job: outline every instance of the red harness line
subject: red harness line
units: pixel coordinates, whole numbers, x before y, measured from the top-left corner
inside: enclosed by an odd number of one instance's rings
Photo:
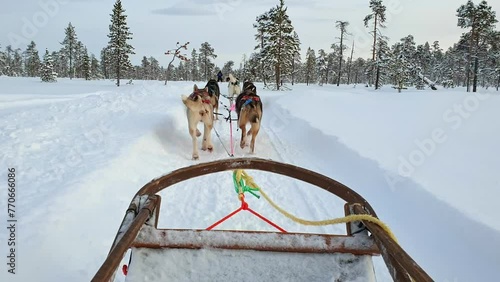
[[[215,223],[208,227],[206,230],[209,231],[236,214],[242,210],[246,210],[250,212],[256,216],[270,225],[274,227],[283,233],[287,233],[287,231],[282,228],[268,219],[256,212],[250,208],[249,209],[248,203],[245,202],[243,194],[240,194],[241,204],[242,202],[241,207],[234,211]]]

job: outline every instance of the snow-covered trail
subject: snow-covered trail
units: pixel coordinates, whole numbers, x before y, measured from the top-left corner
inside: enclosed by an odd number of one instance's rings
[[[20,192],[19,201],[28,208],[18,212],[23,225],[37,232],[20,233],[19,241],[24,243],[20,248],[20,253],[30,253],[19,258],[20,264],[34,266],[40,264],[40,258],[45,258],[44,263],[47,267],[38,270],[36,277],[41,281],[63,280],[68,281],[85,281],[89,279],[104,259],[126,208],[133,195],[140,187],[151,179],[169,171],[196,163],[190,159],[191,151],[190,138],[187,133],[184,107],[180,100],[180,94],[191,90],[173,88],[174,94],[167,96],[157,94],[165,88],[145,85],[124,93],[90,93],[68,101],[55,99],[48,105],[31,103],[29,108],[4,117],[6,122],[15,119],[17,125],[30,125],[11,127],[5,124],[4,136],[7,141],[3,150],[12,154],[4,156],[3,160],[28,165],[17,167],[23,180],[19,185],[28,185],[33,187]],[[186,228],[204,228],[237,207],[239,203],[236,199],[232,186],[231,173],[227,172],[188,181],[170,188],[163,193],[165,207],[161,219],[165,227]],[[309,218],[318,218],[318,203],[312,209],[305,200],[309,196],[301,191],[298,197],[292,195],[298,185],[289,179],[277,179],[255,171],[255,179],[264,187],[290,210],[296,209],[311,212],[300,215]],[[264,130],[259,136],[257,155],[247,154],[248,149],[235,148],[236,156],[254,156],[285,161],[282,157],[290,148],[286,146],[273,144]],[[324,228],[310,229],[298,228],[273,211],[262,201],[249,201],[255,208],[267,214],[288,230],[315,232],[326,232]],[[240,215],[232,221],[225,224],[219,228],[273,230],[249,215]],[[214,136],[215,153],[201,152],[201,162],[228,157],[219,140]],[[224,121],[218,121],[216,127],[227,147],[229,139],[228,126]],[[31,279],[33,274],[20,270],[19,279]]]
[[[105,258],[130,200],[137,190],[150,180],[175,169],[197,163],[191,160],[191,144],[183,105],[179,96],[191,92],[192,83],[173,83],[166,88],[156,82],[139,82],[135,85],[107,91],[91,88],[72,100],[58,100],[48,104],[30,104],[30,108],[17,105],[16,113],[4,113],[0,122],[0,149],[5,153],[1,159],[3,166],[17,166],[19,173],[19,273],[14,278],[1,272],[0,281],[89,281]],[[377,163],[361,156],[331,135],[327,135],[284,107],[285,95],[262,91],[264,113],[262,129],[257,139],[255,156],[237,147],[234,155],[268,158],[301,166],[324,174],[353,188],[370,202],[381,219],[390,225],[403,246],[437,281],[474,280],[493,280],[498,275],[500,235],[490,228],[467,218],[459,211],[438,200],[419,185],[409,180],[402,189],[391,190],[385,179],[387,172]],[[232,187],[231,172],[227,172],[197,178],[172,186],[161,193],[163,199],[160,226],[168,228],[204,228],[240,206]],[[249,172],[277,203],[300,217],[317,220],[340,216],[343,212],[342,202],[320,189],[313,189],[284,177],[256,171]],[[270,218],[289,231],[344,233],[344,225],[314,228],[300,226],[284,218],[263,201],[247,197],[251,207]],[[223,229],[246,229],[273,230],[269,226],[248,214],[242,213],[219,227]],[[204,162],[228,157],[217,137],[213,133],[214,153],[200,151],[200,161]],[[379,281],[391,281],[382,260],[376,257],[375,266]],[[229,144],[228,124],[220,120],[215,125],[224,143]],[[240,134],[233,123],[236,144]],[[0,236],[3,240],[7,234],[2,230]]]

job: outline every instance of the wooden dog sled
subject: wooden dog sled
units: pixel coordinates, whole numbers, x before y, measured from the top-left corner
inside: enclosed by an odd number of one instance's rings
[[[317,234],[223,230],[225,231],[157,229],[161,198],[157,193],[162,190],[187,179],[223,171],[248,169],[266,171],[291,177],[314,185],[336,195],[345,201],[345,216],[359,216],[378,220],[375,212],[367,201],[353,190],[336,181],[318,173],[299,167],[273,161],[254,158],[232,158],[207,163],[203,163],[179,169],[150,182],[138,191],[126,212],[111,249],[106,259],[91,281],[114,281],[122,260],[129,249],[131,254],[128,266],[124,265],[125,281],[376,281],[372,260],[372,256],[378,255],[382,256],[394,281],[416,281],[420,282],[433,281],[425,271],[402,249],[386,230],[372,220],[347,221],[345,234]],[[242,196],[242,208],[253,212],[245,203]]]

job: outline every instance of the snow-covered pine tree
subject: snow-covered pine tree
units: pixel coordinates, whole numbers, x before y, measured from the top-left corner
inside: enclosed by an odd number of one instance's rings
[[[177,80],[184,81],[188,80],[187,79],[187,76],[186,61],[180,61],[178,66],[175,71],[177,74]]]
[[[143,56],[141,63],[139,75],[140,79],[145,80],[150,80],[151,78],[149,71],[150,71],[150,63],[147,57],[145,56]]]
[[[14,50],[11,45],[8,45],[5,52],[3,61],[5,66],[4,65],[3,72],[4,74],[10,76],[22,76],[23,74],[23,59],[21,54],[21,50],[18,48]]]
[[[51,55],[54,62],[54,71],[58,73],[58,77],[68,77],[69,69],[68,63],[68,59],[65,54],[62,48],[61,50],[52,52]]]
[[[322,49],[318,49],[318,56],[316,62],[317,71],[318,75],[318,82],[320,86],[327,82],[327,76],[328,60],[328,56],[326,52]]]
[[[105,79],[110,79],[111,77],[112,70],[111,53],[109,46],[107,46],[101,50],[100,56],[100,60],[101,72]]]
[[[64,54],[67,59],[69,63],[68,74],[71,80],[74,76],[75,72],[74,63],[76,55],[75,49],[76,51],[78,41],[74,26],[72,26],[71,21],[65,29],[65,37],[62,43],[61,43],[63,46],[60,52]]]
[[[369,83],[373,83],[373,77],[374,73],[379,74],[381,70],[375,70],[376,65],[378,65],[376,62],[377,57],[376,54],[378,48],[377,45],[378,36],[380,33],[380,29],[385,27],[384,23],[386,22],[386,7],[382,4],[382,0],[370,0],[370,7],[372,12],[364,18],[365,27],[369,28],[369,22],[373,20],[373,31],[370,32],[373,37],[372,53],[372,57],[373,67],[370,73],[370,79]],[[375,77],[375,89],[378,89],[379,84],[379,77]]]
[[[373,69],[376,71],[375,76],[375,89],[381,88],[383,84],[387,81],[388,73],[387,74],[390,57],[390,49],[388,45],[386,37],[380,35],[377,41],[376,61],[373,64]]]
[[[227,77],[229,75],[227,74],[233,73],[234,75],[234,71],[233,69],[234,65],[234,61],[231,60],[226,62],[221,70],[223,75]]]
[[[498,68],[500,65],[499,58],[500,60],[500,31],[494,31],[492,30],[488,36],[488,40],[483,42],[480,46],[480,65],[482,66],[479,71],[479,75],[481,78],[481,86],[485,88],[492,86],[496,86],[498,82],[497,77],[498,79]]]
[[[38,51],[36,48],[36,45],[34,41],[30,41],[32,42],[28,45],[26,52],[25,69],[27,76],[31,77],[35,77],[39,75],[40,66],[41,62]]]
[[[351,72],[352,80],[355,85],[359,83],[366,82],[368,79],[366,70],[371,67],[365,59],[361,58],[357,58],[353,63],[351,68]]]
[[[337,81],[337,86],[339,86],[342,73],[343,52],[346,49],[343,43],[345,37],[348,33],[347,32],[347,28],[349,24],[349,22],[345,21],[336,21],[336,26],[340,31],[340,44],[339,49],[340,53],[339,54],[339,59]]]
[[[191,66],[191,70],[190,72],[192,81],[199,81],[200,79],[199,74],[198,57],[199,57],[195,48],[194,47],[191,53],[191,60],[190,58]]]
[[[108,45],[109,51],[109,61],[111,65],[111,72],[116,79],[116,85],[120,87],[120,81],[132,67],[130,62],[129,55],[134,54],[134,49],[128,42],[128,40],[132,39],[132,34],[129,30],[126,21],[127,16],[120,0],[116,0],[113,8],[113,12],[111,15],[111,23],[109,27],[110,32],[108,35],[109,41]]]
[[[76,45],[75,52],[74,67],[75,65],[74,76],[76,78],[85,78],[83,66],[84,67],[83,61],[86,54],[86,48],[81,41],[78,41]]]
[[[397,89],[400,94],[402,89],[406,89],[408,84],[411,79],[411,73],[407,56],[404,49],[403,43],[396,43],[392,48],[392,52],[390,61],[389,66],[391,76],[394,86],[393,88]]]
[[[268,31],[269,27],[272,23],[270,19],[270,11],[260,15],[256,19],[256,23],[253,24],[253,27],[257,29],[257,32],[254,37],[258,44],[253,49],[258,51],[256,52],[258,53],[252,54],[254,59],[258,62],[258,71],[256,77],[260,77],[264,83],[264,87],[267,87],[267,76],[265,75],[266,69],[267,71],[269,66],[265,65],[271,63],[263,60],[268,57],[265,53],[268,51],[267,44],[269,37]]]
[[[21,51],[21,49],[17,48],[14,52],[14,54],[13,59],[12,59],[10,68],[13,76],[22,76],[24,75],[23,62],[23,57]]]
[[[186,74],[185,81],[189,81],[192,80],[192,76],[191,74],[192,68],[192,64],[191,60],[187,60],[189,61],[185,61],[185,67],[186,71],[185,72]]]
[[[214,71],[215,64],[211,61],[217,57],[215,53],[214,48],[207,42],[203,42],[205,43],[202,43],[199,49],[199,55],[198,59],[200,71],[203,73],[203,79],[207,81],[215,76]]]
[[[7,45],[9,46],[6,46],[4,56],[4,63],[5,65],[3,69],[3,73],[8,76],[13,76],[11,67],[12,67],[13,56],[14,50],[13,50],[11,45]]]
[[[491,6],[484,0],[477,6],[470,0],[464,5],[460,6],[457,10],[458,26],[462,28],[470,28],[468,35],[468,61],[466,73],[467,79],[467,92],[470,92],[470,77],[472,74],[473,92],[477,91],[479,64],[480,59],[479,56],[481,42],[488,40],[488,35],[494,28],[497,22],[495,10],[494,12]],[[469,70],[473,62],[474,68],[472,72]]]
[[[42,82],[56,82],[57,80],[57,74],[54,70],[53,61],[52,56],[50,55],[48,50],[46,50],[40,72],[40,74]]]
[[[95,79],[102,79],[103,77],[101,70],[101,65],[100,67],[99,61],[95,56],[94,54],[91,54],[90,60],[91,62],[91,70],[92,78]]]
[[[264,33],[267,33],[262,37],[265,39],[262,53],[264,61],[270,62],[274,71],[274,76],[277,90],[279,90],[281,86],[283,76],[288,74],[291,72],[294,55],[299,48],[300,44],[297,37],[294,36],[294,28],[287,14],[287,8],[285,5],[284,0],[280,0],[278,5],[270,10],[267,16],[268,23],[264,23]]]
[[[251,54],[249,58],[246,62],[244,66],[243,73],[243,77],[244,79],[248,79],[255,82],[260,72],[260,67],[259,54],[255,52]]]
[[[421,58],[419,56],[416,44],[412,35],[408,35],[400,40],[402,44],[402,54],[406,62],[406,66],[408,74],[408,78],[407,85],[414,85],[418,89],[424,89],[425,85],[423,78],[423,74],[421,73],[424,68],[425,62],[423,57],[424,55],[423,53]]]
[[[328,64],[327,74],[328,78],[327,83],[337,84],[335,83],[337,83],[339,67],[341,49],[340,51],[340,44],[335,43],[331,45],[332,52],[330,53],[328,61],[329,65]],[[331,72],[334,75],[330,75]]]
[[[488,54],[489,61],[491,65],[490,67],[491,85],[495,85],[496,89],[496,91],[499,91],[500,85],[500,31],[497,31],[493,38],[494,40],[497,44],[491,46],[491,47]]]
[[[149,66],[150,68],[149,73],[151,76],[153,80],[160,80],[161,78],[161,68],[158,60],[155,58],[151,56],[150,58],[149,56]]]
[[[443,51],[440,46],[438,41],[434,41],[431,48],[431,54],[430,65],[429,74],[430,78],[434,81],[438,81],[439,82],[443,80],[444,69],[445,69],[443,65],[444,61],[444,56]]]
[[[4,73],[7,64],[6,59],[6,55],[0,48],[0,76],[5,74],[5,71]]]
[[[307,49],[305,61],[306,60],[304,67],[305,68],[304,72],[306,85],[310,85],[308,84],[316,81],[316,58],[315,51],[309,47],[310,48]]]
[[[425,82],[425,78],[430,76],[431,64],[432,57],[430,45],[427,41],[425,44],[416,46],[416,51],[414,55],[413,61],[416,67],[416,75],[414,83],[416,88],[420,90],[424,89],[426,84]]]
[[[338,66],[337,65],[339,62],[336,55],[335,51],[327,54],[327,62],[326,77],[325,82],[330,84],[334,84],[336,81],[336,71],[338,70]]]
[[[300,45],[300,39],[295,30],[293,33],[293,36],[296,42],[298,42],[298,44],[297,48],[294,53],[292,61],[291,69],[290,73],[291,77],[291,84],[294,85],[295,77],[299,70],[300,70],[299,66],[301,65],[301,59],[300,50],[301,52]]]
[[[83,57],[81,60],[81,66],[80,66],[82,77],[86,80],[91,80],[92,78],[92,74],[91,70],[92,70],[91,66],[91,62],[90,58],[88,54],[87,48],[84,48]]]
[[[166,70],[165,76],[166,76],[170,77],[172,81],[174,81],[178,80],[177,75],[177,73],[174,65],[172,63],[171,66],[170,64]]]

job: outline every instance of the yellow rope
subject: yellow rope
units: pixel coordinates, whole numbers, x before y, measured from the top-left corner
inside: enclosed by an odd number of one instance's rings
[[[378,225],[396,242],[398,242],[394,234],[386,224],[379,219],[371,215],[366,214],[358,215],[350,215],[340,218],[331,219],[318,221],[314,221],[302,219],[297,217],[286,211],[282,208],[277,205],[254,181],[252,177],[247,174],[244,170],[235,170],[236,178],[239,182],[242,178],[244,180],[247,186],[258,189],[262,196],[268,201],[271,206],[277,210],[282,214],[293,221],[303,225],[316,226],[321,226],[338,224],[364,220],[374,223]]]

